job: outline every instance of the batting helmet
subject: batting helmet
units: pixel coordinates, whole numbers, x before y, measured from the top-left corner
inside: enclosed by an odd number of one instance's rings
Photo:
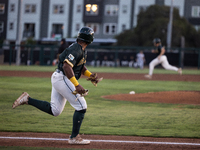
[[[155,38],[153,41],[153,43],[157,43],[155,44],[160,43],[161,43],[161,39],[159,38]]]
[[[94,36],[94,32],[92,28],[86,27],[82,27],[78,33],[77,39],[79,39],[86,42],[90,44],[91,43],[93,42]]]

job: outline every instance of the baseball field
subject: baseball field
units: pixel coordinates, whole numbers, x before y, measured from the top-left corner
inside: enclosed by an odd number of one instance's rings
[[[200,149],[200,71],[196,68],[184,68],[181,76],[172,71],[167,71],[161,68],[154,69],[154,77],[150,80],[143,77],[148,73],[148,67],[142,70],[133,68],[127,68],[87,67],[92,72],[97,72],[99,77],[105,78],[95,87],[83,77],[78,82],[85,88],[89,90],[89,95],[85,96],[88,106],[88,108],[80,131],[81,137],[91,140],[91,144],[82,146],[74,145],[69,145],[67,141],[71,133],[73,109],[67,102],[63,113],[57,117],[53,117],[40,111],[33,107],[28,105],[20,106],[12,110],[12,104],[25,90],[33,98],[50,102],[51,92],[51,82],[50,77],[56,66],[0,66],[0,149],[14,150],[15,149],[26,150],[24,149],[33,150],[37,149],[48,150],[62,150],[71,149],[75,150],[96,149],[158,149],[183,150]],[[135,91],[135,94],[129,94],[130,91]]]

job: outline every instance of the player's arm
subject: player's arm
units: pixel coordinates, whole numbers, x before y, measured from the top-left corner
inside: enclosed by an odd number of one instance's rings
[[[92,73],[84,66],[82,70],[82,74],[88,77],[88,79],[87,80],[92,82],[93,84],[93,85],[97,86],[97,83],[103,79],[103,78],[98,79],[97,73]]]
[[[94,81],[95,80],[97,83],[98,77],[96,73],[92,73],[85,67],[87,66],[84,66],[81,73],[89,78],[92,77]]]
[[[80,85],[75,77],[72,67],[69,63],[65,62],[64,61],[63,68],[64,72],[68,79],[73,83],[75,87],[77,92],[80,94],[81,94],[85,93],[85,89]]]
[[[86,76],[89,77],[93,74],[85,67],[87,66],[84,66],[81,73]]]

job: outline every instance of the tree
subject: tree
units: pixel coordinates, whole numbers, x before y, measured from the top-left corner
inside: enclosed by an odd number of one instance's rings
[[[169,20],[169,15],[170,7],[166,6],[152,5],[145,11],[141,11],[138,16],[137,25],[134,29],[131,29],[124,32],[116,36],[117,41],[118,39],[117,45],[138,46],[152,46],[152,42],[155,37],[161,38],[163,46],[164,45],[166,45],[167,31],[167,27]],[[180,40],[183,35],[185,38],[185,46],[188,47],[200,47],[200,44],[195,37],[199,37],[199,32],[197,32],[193,26],[184,18],[180,17],[178,10],[178,9],[174,8],[173,15],[172,37],[172,47],[180,47]]]

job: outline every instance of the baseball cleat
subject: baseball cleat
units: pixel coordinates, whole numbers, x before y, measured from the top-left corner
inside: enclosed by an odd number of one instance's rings
[[[71,138],[69,137],[68,143],[71,144],[83,145],[90,144],[90,141],[89,140],[85,140],[81,138],[79,134],[76,136],[77,137]]]
[[[146,75],[143,77],[150,79],[153,77],[150,75]]]
[[[182,69],[180,68],[179,67],[178,72],[181,76],[182,74]]]
[[[13,109],[20,105],[28,104],[28,102],[29,94],[27,92],[23,92],[21,96],[16,100],[15,101],[12,106]]]

